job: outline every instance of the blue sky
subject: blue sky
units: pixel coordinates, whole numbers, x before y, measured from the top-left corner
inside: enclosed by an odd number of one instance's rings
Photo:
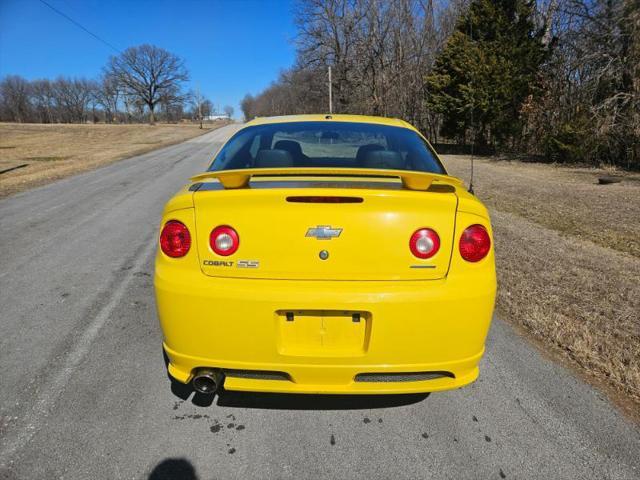
[[[295,32],[292,14],[293,0],[173,0],[113,0],[45,0],[108,42],[122,50],[128,47],[145,43],[155,44],[183,57],[191,74],[191,88],[199,84],[201,92],[219,106],[232,105],[239,116],[239,102],[246,93],[257,93],[271,83],[281,70],[292,65],[295,51],[293,43]],[[93,77],[97,76],[110,55],[115,52],[37,0],[0,0],[0,75],[17,74],[29,79],[55,77],[59,75]]]

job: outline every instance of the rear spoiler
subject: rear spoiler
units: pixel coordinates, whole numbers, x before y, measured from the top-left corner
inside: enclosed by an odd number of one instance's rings
[[[356,176],[369,177],[400,178],[404,187],[411,190],[426,191],[434,181],[440,181],[447,184],[462,185],[462,180],[450,176],[425,172],[385,169],[349,168],[331,168],[288,167],[284,168],[260,168],[214,171],[206,172],[190,178],[194,182],[200,182],[205,180],[214,179],[218,180],[225,189],[247,188],[253,176],[267,177],[282,176]]]

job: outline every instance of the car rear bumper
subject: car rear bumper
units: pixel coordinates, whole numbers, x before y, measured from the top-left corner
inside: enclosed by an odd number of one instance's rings
[[[170,376],[183,383],[191,381],[193,369],[204,366],[214,366],[221,369],[225,374],[224,386],[227,390],[261,392],[323,394],[390,394],[430,392],[454,389],[464,386],[476,380],[479,373],[478,364],[483,352],[464,360],[446,363],[414,365],[373,365],[369,364],[355,365],[280,363],[271,364],[251,362],[243,363],[184,355],[174,351],[164,344],[165,351],[170,360],[168,368]],[[408,381],[404,380],[375,382],[371,381],[356,381],[356,376],[363,373],[397,373],[399,379],[411,372],[447,372],[453,375],[426,380]],[[284,373],[283,379],[268,379],[276,373]],[[266,372],[262,379],[258,372]]]
[[[480,276],[427,281],[304,281],[236,279],[207,277],[198,272],[181,271],[178,275],[170,268],[157,265],[155,279],[157,304],[171,376],[183,383],[190,382],[195,369],[202,367],[218,368],[226,372],[225,389],[230,390],[292,393],[366,394],[430,392],[457,388],[473,382],[478,377],[478,367],[493,312],[496,285],[494,276],[484,273]],[[287,323],[282,312],[317,312],[318,319],[327,312],[345,312],[343,327],[350,322],[349,312],[360,312],[363,318],[361,334],[355,332],[351,341],[337,349],[310,348],[307,352],[304,346],[321,322],[314,317],[303,317],[299,328]],[[430,379],[407,374],[443,371],[446,375]],[[362,381],[362,374],[392,374],[378,381]],[[293,334],[286,333],[288,328],[294,328]]]

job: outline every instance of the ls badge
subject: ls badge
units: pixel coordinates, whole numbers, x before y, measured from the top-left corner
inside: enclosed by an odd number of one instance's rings
[[[305,237],[314,237],[319,240],[329,240],[333,238],[339,237],[343,229],[341,228],[334,228],[330,226],[319,226],[315,227],[310,227],[307,231]]]

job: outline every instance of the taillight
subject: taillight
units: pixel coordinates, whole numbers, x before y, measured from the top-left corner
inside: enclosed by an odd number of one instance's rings
[[[210,235],[210,246],[215,253],[222,256],[227,256],[236,252],[239,246],[239,237],[236,231],[232,227],[225,225],[214,228]]]
[[[477,262],[483,259],[489,252],[491,245],[491,241],[487,230],[482,225],[474,224],[465,229],[460,239],[459,246],[460,253],[463,259],[470,262]]]
[[[410,244],[410,249],[413,255],[419,258],[424,259],[430,258],[436,254],[440,247],[440,240],[438,235],[434,230],[427,228],[423,228],[418,230],[411,236],[409,246]]]
[[[173,220],[166,223],[163,228],[160,235],[160,246],[163,253],[172,258],[184,257],[189,251],[191,244],[191,239],[190,234],[186,226],[182,223],[178,221]]]

